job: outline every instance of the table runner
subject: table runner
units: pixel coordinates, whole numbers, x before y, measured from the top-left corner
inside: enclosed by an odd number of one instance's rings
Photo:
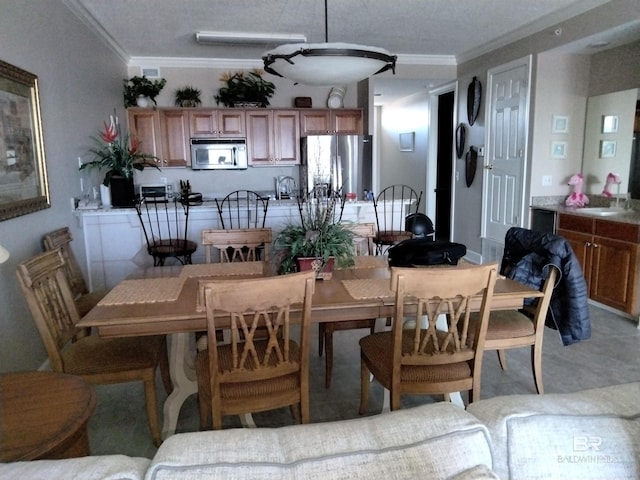
[[[175,278],[140,279],[124,280],[111,290],[98,304],[103,306],[125,304],[149,303],[175,301],[178,297],[181,291],[184,282],[184,278],[174,277]]]
[[[220,263],[189,265],[184,266],[180,276],[184,278],[195,277],[213,277],[224,276],[247,275],[262,275],[264,271],[264,262],[256,261],[254,262],[242,262]]]
[[[393,297],[393,293],[390,289],[390,279],[355,279],[353,280],[342,280],[342,282],[351,297],[355,299],[382,298],[388,298]]]

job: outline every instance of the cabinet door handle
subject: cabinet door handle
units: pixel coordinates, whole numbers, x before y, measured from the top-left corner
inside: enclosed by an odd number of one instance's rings
[[[599,245],[595,243],[592,244],[593,248],[599,248]]]
[[[591,242],[585,242],[585,247],[587,247],[587,248],[591,246],[592,245]]]

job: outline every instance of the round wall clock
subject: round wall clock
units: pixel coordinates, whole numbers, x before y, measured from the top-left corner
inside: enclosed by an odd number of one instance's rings
[[[480,81],[474,76],[472,81],[469,85],[468,89],[467,102],[467,107],[468,121],[470,126],[472,126],[477,118],[480,108],[482,93],[482,87]]]

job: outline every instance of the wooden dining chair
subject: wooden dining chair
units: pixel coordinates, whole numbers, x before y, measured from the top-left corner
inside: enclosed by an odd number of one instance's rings
[[[212,250],[218,250],[219,254],[219,259],[220,263],[242,261],[263,261],[267,265],[270,261],[270,254],[272,238],[272,232],[271,228],[244,228],[229,230],[207,229],[201,231],[201,243],[205,251],[205,263],[212,263]]]
[[[256,192],[249,190],[237,190],[228,194],[221,200],[215,199],[216,204],[222,229],[259,228],[264,228],[270,198],[262,196]]]
[[[196,361],[196,371],[199,376],[209,380],[199,394],[208,407],[207,416],[213,415],[213,429],[221,429],[223,416],[266,411],[290,405],[295,419],[302,423],[309,423],[309,357],[311,305],[315,282],[315,272],[311,271],[281,276],[235,280],[220,280],[200,281],[199,294],[200,301],[206,308],[208,348],[197,352]],[[230,339],[228,343],[218,344],[215,333],[221,320],[230,318]],[[301,310],[299,325],[292,329],[291,314],[292,305]],[[267,327],[268,338],[255,338],[258,327]]]
[[[94,335],[78,337],[77,323],[80,318],[64,270],[64,259],[60,249],[42,253],[18,265],[17,270],[18,280],[47,352],[53,371],[76,375],[93,384],[109,384],[142,381],[144,385],[149,426],[155,445],[160,446],[161,438],[158,419],[155,375],[159,365],[166,392],[170,393],[172,388],[169,373],[166,341],[165,336],[147,336],[119,338],[105,338]]]
[[[108,290],[97,290],[90,293],[85,280],[82,271],[71,248],[71,243],[73,238],[69,227],[64,227],[42,235],[42,239],[44,250],[49,251],[59,249],[64,259],[64,270],[71,290],[75,300],[79,315],[82,317],[92,309],[106,294]]]
[[[383,189],[374,200],[373,205],[376,218],[377,234],[373,241],[376,246],[378,256],[384,254],[387,248],[401,241],[412,237],[413,233],[405,229],[405,220],[408,215],[416,213],[421,202],[422,192],[419,193],[409,186],[400,184],[389,186]]]
[[[369,335],[360,339],[361,355],[361,391],[360,414],[365,414],[368,404],[371,374],[385,388],[390,391],[390,410],[399,410],[401,396],[406,394],[427,395],[447,395],[459,391],[469,391],[469,404],[480,397],[481,370],[485,337],[497,273],[497,264],[436,268],[391,268],[391,289],[395,295],[395,308],[392,330]],[[479,321],[473,335],[468,332],[470,314],[474,308],[479,310]],[[446,328],[437,324],[439,317],[446,320]]]
[[[502,370],[507,370],[506,354],[505,350],[530,346],[531,350],[531,366],[537,393],[543,394],[544,390],[542,374],[542,352],[545,323],[554,287],[559,274],[558,268],[550,264],[548,273],[541,290],[543,296],[535,299],[534,303],[520,310],[504,310],[494,311],[490,314],[484,346],[484,351],[496,350]],[[475,328],[477,320],[474,315],[471,322],[471,329]]]
[[[318,352],[319,356],[323,356],[323,347],[326,347],[325,360],[325,388],[330,388],[331,384],[333,365],[333,333],[339,331],[366,328],[370,329],[370,333],[374,333],[377,319],[373,319],[362,319],[339,322],[323,322],[318,324],[319,328],[318,343]],[[349,227],[354,233],[353,243],[354,249],[356,267],[365,267],[358,265],[359,259],[363,256],[370,256],[373,260],[374,250],[373,239],[376,233],[376,227],[374,223],[365,223],[361,224],[354,224]]]

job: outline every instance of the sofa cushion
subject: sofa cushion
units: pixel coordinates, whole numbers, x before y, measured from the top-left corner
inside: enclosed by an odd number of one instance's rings
[[[0,463],[0,478],[4,480],[59,480],[63,479],[84,480],[142,480],[151,460],[144,458],[130,457],[123,455],[106,455],[75,458],[60,460],[43,460],[6,463]]]
[[[640,383],[632,383],[566,394],[524,395],[505,396],[475,402],[466,409],[487,425],[491,433],[494,451],[494,463],[493,470],[501,479],[538,478],[579,478],[583,480],[613,478],[618,479],[635,479],[640,478],[640,404]]]
[[[493,465],[487,429],[467,412],[449,403],[437,403],[364,418],[336,422],[289,426],[276,429],[237,429],[179,434],[166,439],[152,460],[146,476],[146,480],[181,479],[226,479],[255,478],[280,480],[292,478],[319,479],[348,478],[354,479],[385,478],[419,478],[442,479],[451,477],[478,465]]]

